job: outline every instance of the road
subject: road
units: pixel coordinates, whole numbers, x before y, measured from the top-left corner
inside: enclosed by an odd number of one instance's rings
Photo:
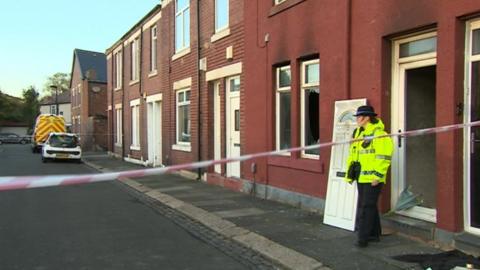
[[[229,255],[199,239],[195,234],[185,230],[169,219],[145,204],[114,182],[97,184],[0,192],[0,270],[27,269],[41,270],[52,269],[113,269],[117,270],[154,269],[248,269],[247,264],[233,255]],[[42,163],[39,154],[32,154],[28,145],[5,145],[0,145],[0,176],[6,176],[91,173],[95,171],[84,164],[61,162]]]

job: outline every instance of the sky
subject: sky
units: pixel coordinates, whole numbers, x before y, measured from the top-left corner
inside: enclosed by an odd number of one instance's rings
[[[135,24],[160,2],[160,0],[82,0],[78,1],[68,0],[15,0],[1,2],[0,14],[0,91],[21,98],[22,90],[32,85],[41,92],[48,76],[58,72],[70,73],[74,48],[103,52],[117,41]]]

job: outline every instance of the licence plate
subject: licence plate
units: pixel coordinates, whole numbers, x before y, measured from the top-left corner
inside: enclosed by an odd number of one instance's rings
[[[58,158],[65,159],[69,157],[69,155],[67,154],[56,154],[56,158]]]

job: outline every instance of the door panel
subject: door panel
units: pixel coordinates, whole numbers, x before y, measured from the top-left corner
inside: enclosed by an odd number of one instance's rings
[[[346,162],[349,152],[349,144],[343,144],[332,147],[327,192],[324,219],[323,223],[353,231],[355,226],[355,222],[357,205],[357,191],[356,184],[351,185],[344,181],[344,174],[347,170],[346,166]],[[356,127],[356,121],[353,115],[356,110],[359,106],[366,105],[366,98],[357,100],[337,101],[335,104],[335,112],[333,142],[351,140],[353,132]]]
[[[240,131],[240,77],[233,77],[226,80],[227,105],[226,112],[226,117],[227,123],[226,122],[227,137],[226,135],[227,143],[227,158],[232,157],[241,156]],[[240,172],[241,168],[240,162],[231,162],[227,164],[227,177],[236,177],[240,178],[241,174]]]

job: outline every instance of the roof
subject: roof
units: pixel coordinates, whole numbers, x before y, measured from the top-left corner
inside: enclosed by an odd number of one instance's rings
[[[107,70],[106,57],[105,53],[84,50],[80,49],[74,49],[74,57],[72,67],[72,73],[75,61],[76,60],[78,61],[80,68],[82,79],[87,79],[90,81],[105,83],[107,83]],[[94,74],[90,73],[93,71]]]
[[[69,91],[65,91],[65,92],[58,94],[58,103],[60,104],[71,103],[71,92]],[[40,101],[40,105],[52,105],[56,104],[55,99],[55,95],[51,96],[47,96],[43,97]]]

